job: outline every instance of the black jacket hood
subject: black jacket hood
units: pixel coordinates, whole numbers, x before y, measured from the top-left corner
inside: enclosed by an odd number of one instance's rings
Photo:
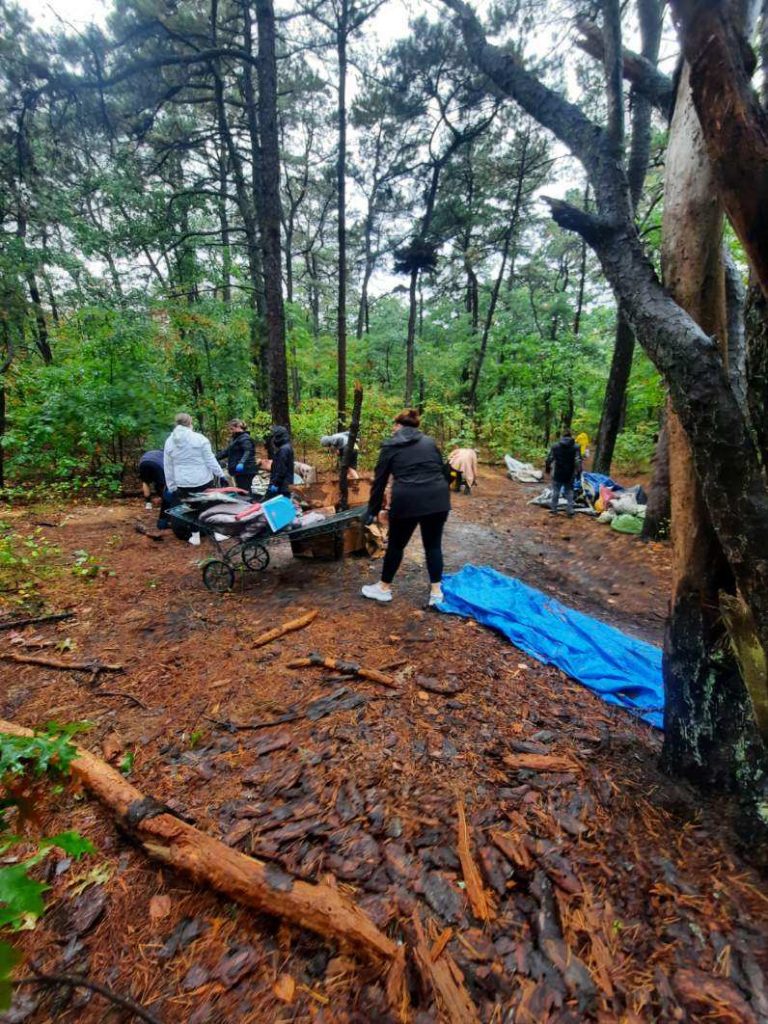
[[[425,435],[417,428],[408,426],[404,426],[390,437],[384,441],[384,444],[390,446],[403,446],[413,444],[420,440]]]
[[[575,441],[573,437],[569,436],[564,436],[560,438],[559,443],[560,444],[567,447],[575,446]]]
[[[273,426],[271,429],[271,436],[275,445],[279,447],[290,443],[290,436],[288,430],[282,426]]]

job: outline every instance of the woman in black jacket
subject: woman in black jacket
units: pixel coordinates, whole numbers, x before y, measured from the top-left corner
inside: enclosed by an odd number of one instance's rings
[[[231,436],[231,441],[228,447],[218,454],[219,461],[227,460],[227,468],[230,475],[235,481],[236,486],[250,493],[252,482],[256,472],[255,447],[254,443],[242,420],[236,419],[230,421],[228,425]]]
[[[380,583],[362,587],[362,596],[382,602],[392,601],[391,583],[400,565],[404,550],[418,524],[421,532],[431,587],[428,605],[434,606],[443,600],[441,583],[443,571],[442,532],[450,510],[449,489],[442,456],[434,440],[419,431],[420,417],[418,411],[410,409],[396,416],[393,435],[382,444],[368,507],[368,523],[373,520],[381,508],[388,479],[394,477],[389,514],[389,537]]]

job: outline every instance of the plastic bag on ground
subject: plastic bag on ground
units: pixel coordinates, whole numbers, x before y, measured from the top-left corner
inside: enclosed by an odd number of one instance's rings
[[[620,514],[615,517],[611,524],[611,528],[621,533],[638,535],[642,532],[643,524],[643,520],[640,516],[624,514]]]
[[[543,477],[542,471],[536,469],[532,464],[520,462],[507,454],[503,457],[510,478],[518,482],[529,483],[539,482]]]
[[[638,503],[636,495],[630,492],[622,492],[612,499],[611,508],[618,514],[640,515],[644,517],[645,513],[646,505]]]

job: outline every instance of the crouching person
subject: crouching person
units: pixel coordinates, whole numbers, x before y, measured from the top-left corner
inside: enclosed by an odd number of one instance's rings
[[[182,500],[191,493],[217,486],[219,481],[225,474],[215,457],[209,440],[202,434],[194,431],[192,417],[186,413],[179,413],[175,418],[175,427],[165,443],[164,450],[164,470],[167,488],[174,498]],[[189,538],[189,542],[194,545],[200,545],[200,535],[198,531]]]

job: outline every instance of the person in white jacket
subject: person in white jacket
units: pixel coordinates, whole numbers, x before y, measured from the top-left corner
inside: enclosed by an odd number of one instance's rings
[[[225,473],[214,456],[210,442],[204,435],[193,430],[191,416],[186,413],[179,413],[175,418],[175,427],[164,444],[163,459],[166,487],[182,499],[192,492],[216,486]],[[200,536],[198,532],[190,537],[190,543],[200,544]]]

